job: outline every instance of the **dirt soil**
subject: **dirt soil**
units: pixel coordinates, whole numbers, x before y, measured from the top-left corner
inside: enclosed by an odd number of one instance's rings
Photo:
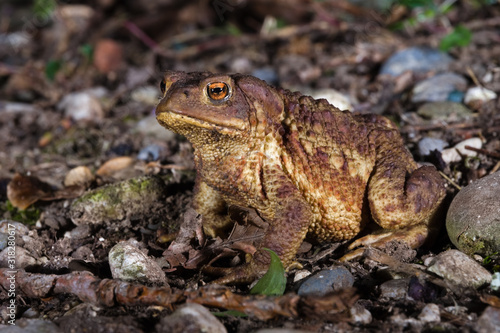
[[[415,112],[422,103],[412,103],[411,92],[416,83],[435,73],[406,73],[397,77],[379,76],[381,65],[396,51],[416,45],[438,48],[443,37],[460,25],[473,33],[468,45],[451,47],[447,52],[454,59],[449,70],[464,77],[469,88],[478,84],[500,94],[500,7],[499,2],[459,1],[443,14],[434,5],[434,16],[424,15],[420,9],[394,4],[386,9],[362,7],[358,1],[259,0],[255,1],[123,1],[105,0],[83,1],[1,1],[0,5],[0,219],[25,223],[28,228],[16,245],[29,253],[15,259],[27,272],[47,276],[91,272],[96,279],[112,279],[108,261],[109,250],[118,242],[135,239],[141,249],[161,263],[167,281],[141,283],[149,287],[168,287],[182,292],[202,288],[214,278],[199,269],[219,254],[221,266],[244,261],[244,245],[234,246],[239,237],[259,234],[253,229],[234,229],[231,242],[220,238],[200,244],[191,235],[186,242],[192,252],[188,259],[199,258],[186,264],[186,258],[165,257],[164,251],[176,237],[182,221],[192,222],[191,231],[199,231],[195,215],[188,215],[195,175],[190,144],[185,139],[157,127],[153,115],[160,94],[159,86],[164,70],[260,73],[272,84],[299,91],[333,88],[350,98],[353,112],[382,114],[397,122],[409,150],[422,163],[416,144],[424,137],[440,138],[452,146],[473,136],[483,139],[483,152],[476,158],[445,164],[438,152],[426,158],[447,177],[447,207],[460,188],[499,168],[500,99],[471,106],[473,117],[446,121],[421,118]],[[491,289],[453,288],[419,276],[406,264],[422,264],[425,259],[453,247],[443,227],[434,244],[417,252],[400,247],[386,250],[385,261],[366,258],[343,265],[354,275],[354,294],[336,295],[347,304],[354,300],[374,317],[369,323],[355,323],[343,311],[334,319],[309,317],[306,311],[294,316],[277,316],[270,320],[235,316],[218,317],[229,332],[250,332],[265,328],[301,329],[305,331],[384,332],[417,331],[476,332],[478,318],[488,305],[499,304]],[[185,302],[177,301],[170,306],[136,302],[90,304],[78,297],[97,285],[89,285],[87,290],[68,288],[65,292],[18,294],[16,319],[41,318],[54,322],[64,332],[159,332],[158,322]],[[144,206],[124,210],[119,218],[90,213],[84,217],[96,223],[80,223],[82,211],[75,212],[74,202],[90,191],[144,176],[160,179],[162,191],[142,193]],[[297,259],[309,273],[339,265],[338,259],[345,251],[345,244],[317,244],[305,242]],[[379,285],[401,273],[422,290],[422,298],[380,299]],[[440,324],[395,324],[395,316],[416,319],[428,302],[440,307],[459,306],[461,311],[442,315]],[[8,324],[7,291],[1,290],[1,323]],[[297,291],[296,270],[288,272],[287,292]],[[252,213],[239,211],[232,214],[242,226]],[[247,296],[248,286],[227,289],[237,294]],[[492,272],[499,263],[494,255],[485,267]],[[69,171],[80,166],[75,181],[67,181]],[[171,269],[165,261],[185,260]],[[16,183],[15,189],[7,196],[8,185]]]

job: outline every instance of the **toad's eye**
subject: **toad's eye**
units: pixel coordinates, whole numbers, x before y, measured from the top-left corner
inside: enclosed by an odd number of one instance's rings
[[[166,87],[166,81],[164,80],[162,80],[160,84],[160,89],[163,95],[164,93],[165,95]]]
[[[212,83],[207,84],[207,94],[210,99],[217,102],[221,102],[226,100],[228,99],[230,95],[230,91],[229,87],[226,83],[222,82],[216,82]]]

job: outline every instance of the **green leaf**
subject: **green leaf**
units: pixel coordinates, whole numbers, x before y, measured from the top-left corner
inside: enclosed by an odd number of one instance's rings
[[[50,81],[53,81],[57,72],[58,72],[61,67],[61,61],[57,60],[50,60],[46,65],[45,69],[45,73],[47,77]]]
[[[433,4],[433,0],[399,0],[398,3],[411,9],[421,7],[432,6]]]
[[[48,21],[57,7],[57,3],[56,0],[35,0],[33,4],[32,11],[39,21]]]
[[[88,62],[90,62],[92,61],[93,53],[93,49],[91,45],[89,44],[85,44],[79,47],[79,52],[85,57]]]
[[[472,37],[472,32],[467,28],[459,24],[454,30],[454,31],[449,34],[442,39],[440,43],[440,49],[445,52],[454,47],[460,46],[461,47],[467,46],[470,42]]]
[[[271,262],[268,270],[264,276],[260,279],[250,291],[251,294],[257,294],[271,296],[276,296],[283,295],[286,286],[286,282],[285,271],[282,263],[280,259],[275,252],[269,249],[263,248],[270,253],[271,258]]]
[[[217,317],[225,317],[229,316],[238,317],[246,317],[248,316],[244,313],[239,311],[231,310],[227,310],[229,311],[212,312],[213,315]]]

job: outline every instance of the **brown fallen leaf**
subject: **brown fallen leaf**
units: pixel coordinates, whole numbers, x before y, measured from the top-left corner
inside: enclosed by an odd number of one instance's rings
[[[59,190],[54,189],[48,184],[33,176],[29,176],[18,174],[16,174],[7,186],[7,196],[12,205],[20,210],[24,210],[34,203],[40,200],[47,201],[75,198],[81,195],[85,191],[85,187],[76,185],[67,187]]]
[[[118,70],[123,64],[123,48],[121,44],[111,39],[100,39],[96,44],[94,54],[94,66],[102,73],[109,73]]]
[[[76,186],[74,185],[80,186],[87,187],[93,182],[95,178],[89,168],[85,166],[79,166],[70,170],[66,175],[64,181],[64,185],[68,187],[69,186]]]
[[[37,201],[47,197],[52,196],[53,192],[52,187],[48,184],[41,181],[36,177],[23,175],[16,173],[12,180],[10,182],[7,187],[7,197],[14,207],[24,210]]]
[[[96,171],[96,175],[105,178],[109,177],[112,178],[117,178],[119,174],[125,172],[132,167],[135,161],[133,158],[126,156],[120,156],[122,157],[117,157],[107,161]]]

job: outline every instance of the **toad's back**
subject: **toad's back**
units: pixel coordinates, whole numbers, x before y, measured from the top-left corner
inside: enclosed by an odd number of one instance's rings
[[[282,159],[283,166],[312,207],[314,219],[308,231],[320,240],[341,240],[350,239],[359,233],[368,216],[366,201],[366,188],[377,158],[377,145],[389,138],[403,144],[395,130],[395,126],[388,119],[375,115],[353,115],[347,111],[341,111],[333,107],[325,100],[316,100],[308,97],[282,91],[286,101],[285,111]],[[396,161],[406,165],[410,172],[417,167],[409,154],[405,154]]]

